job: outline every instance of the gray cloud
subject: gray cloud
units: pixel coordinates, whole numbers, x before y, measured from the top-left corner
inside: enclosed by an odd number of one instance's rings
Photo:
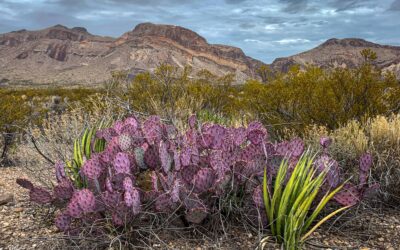
[[[336,9],[336,11],[344,11],[359,8],[367,5],[372,2],[369,0],[334,0],[332,4]],[[376,4],[376,1],[372,3]]]
[[[248,0],[225,0],[226,3],[231,4],[237,4],[242,3]]]
[[[225,44],[240,47],[248,55],[266,62],[270,62],[276,58],[295,54],[312,48],[331,38],[357,37],[384,44],[399,44],[400,30],[400,21],[397,14],[400,9],[400,0],[382,0],[378,1],[366,0],[250,0],[95,0],[0,0],[0,33],[23,29],[37,30],[57,24],[61,24],[69,27],[80,26],[87,28],[90,33],[117,37],[142,22],[149,22],[179,25],[193,30],[203,36],[211,43]]]
[[[292,14],[304,11],[305,10],[308,8],[308,0],[281,0],[279,1],[287,5],[283,8],[284,13],[285,12],[290,13]]]
[[[395,0],[390,6],[389,10],[396,11],[400,11],[400,0]]]

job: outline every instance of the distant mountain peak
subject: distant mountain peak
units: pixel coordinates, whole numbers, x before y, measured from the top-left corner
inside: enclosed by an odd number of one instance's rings
[[[324,68],[346,67],[351,68],[360,66],[364,61],[361,52],[364,49],[372,49],[377,55],[377,59],[374,63],[377,67],[383,70],[392,70],[400,79],[400,47],[398,46],[381,45],[359,38],[347,38],[341,39],[333,38],[326,41],[320,45],[310,50],[288,57],[276,59],[272,64],[271,67],[278,71],[286,71],[293,65],[299,65],[304,68],[305,66],[309,64]]]
[[[329,39],[320,45],[321,46],[323,47],[335,45],[343,46],[360,47],[380,47],[381,45],[374,43],[368,41],[360,38],[346,38],[342,39],[332,38],[330,39]]]
[[[67,29],[69,28],[65,26],[60,24],[57,24],[49,28],[58,28]]]
[[[77,31],[83,33],[89,33],[86,28],[82,27],[73,27],[72,29],[73,31]]]
[[[207,44],[207,40],[195,32],[191,30],[179,26],[171,25],[159,24],[155,24],[147,22],[148,23],[143,23],[139,24],[130,32],[128,32],[131,37],[143,36],[147,36],[164,37],[174,41],[185,46],[190,44],[191,45],[203,45]]]

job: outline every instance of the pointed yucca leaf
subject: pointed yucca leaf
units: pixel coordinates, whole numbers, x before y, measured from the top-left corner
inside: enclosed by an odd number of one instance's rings
[[[80,149],[79,148],[78,141],[79,140],[75,139],[74,144],[74,159],[78,164],[79,158],[79,153]]]
[[[279,207],[281,202],[282,194],[282,190],[283,182],[287,172],[288,167],[288,163],[286,159],[282,161],[277,174],[276,181],[275,179],[274,192],[272,197],[271,206],[271,212],[270,210],[271,215],[270,215],[272,219],[270,223],[275,221],[276,219],[276,226],[274,222],[272,225],[271,230],[273,234],[277,234],[276,229],[278,227],[279,219],[281,215],[282,214],[279,214],[275,215],[275,212],[279,212]]]
[[[90,129],[86,138],[85,145],[85,155],[87,159],[90,159],[91,157],[91,146],[93,135],[94,132],[95,134],[95,130],[94,129]]]
[[[317,180],[316,179],[312,180],[310,179],[304,187],[303,189],[302,187],[302,192],[299,194],[297,199],[291,204],[293,204],[291,209],[292,211],[296,211],[301,203],[304,199],[306,197],[311,193],[313,189],[312,188]]]
[[[342,211],[343,211],[353,206],[354,205],[349,205],[336,210],[328,215],[322,219],[311,229],[301,238],[301,241],[303,241],[312,234],[315,230],[329,219]]]
[[[273,219],[271,216],[272,215],[271,206],[271,194],[268,187],[267,176],[267,168],[264,168],[263,185],[263,197],[265,208],[266,213],[268,220],[270,224],[272,223]]]
[[[337,193],[342,189],[346,182],[344,183],[331,192],[327,192],[327,193],[321,200],[313,212],[307,220],[304,226],[303,233],[308,229],[314,220],[326,205],[333,197],[336,193]]]
[[[82,157],[85,156],[85,150],[87,141],[88,133],[89,135],[89,130],[87,127],[84,131],[84,133],[81,139],[80,143],[81,147],[80,145],[81,155]]]
[[[306,161],[306,158],[302,157],[297,164],[283,191],[281,201],[279,205],[277,217],[277,229],[276,229],[278,233],[284,233],[280,230],[282,229],[282,224],[284,224],[286,219],[287,211],[290,209],[291,201],[292,194],[294,194],[294,187],[297,181],[299,181],[299,177],[304,169]]]

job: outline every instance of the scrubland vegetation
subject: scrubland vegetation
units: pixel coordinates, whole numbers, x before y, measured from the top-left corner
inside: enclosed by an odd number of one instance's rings
[[[400,84],[391,73],[383,74],[372,66],[373,53],[364,51],[365,63],[357,69],[321,69],[310,66],[304,70],[294,67],[287,73],[274,73],[266,67],[259,70],[262,81],[250,80],[240,85],[234,83],[234,75],[218,77],[204,70],[193,79],[190,67],[179,69],[169,65],[161,65],[152,73],[142,73],[129,80],[125,72],[114,72],[112,80],[99,89],[10,90],[0,88],[0,131],[3,135],[1,165],[26,165],[35,183],[20,179],[18,183],[29,190],[31,199],[36,202],[56,207],[55,222],[58,228],[72,237],[89,235],[99,240],[99,247],[116,243],[131,247],[161,228],[178,227],[221,235],[235,224],[261,232],[265,229],[288,249],[299,249],[311,232],[330,217],[360,204],[382,203],[388,206],[398,206],[400,199]],[[94,150],[93,146],[96,140],[104,140],[103,148]],[[325,210],[335,211],[323,219],[318,213],[327,214]],[[99,123],[108,125],[100,128]]]

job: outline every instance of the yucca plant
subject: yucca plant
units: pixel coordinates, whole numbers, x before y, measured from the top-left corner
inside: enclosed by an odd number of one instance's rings
[[[95,138],[96,132],[101,129],[106,127],[109,124],[102,121],[98,125],[91,127],[85,128],[81,137],[77,138],[74,142],[73,159],[66,162],[67,172],[70,178],[74,182],[74,186],[82,188],[86,186],[86,182],[85,181],[80,174],[80,170],[85,160],[90,159],[93,152],[98,153],[103,151],[106,145],[106,141],[103,139],[99,139]]]
[[[289,164],[288,160],[283,160],[280,165],[272,190],[268,187],[267,178],[267,170],[264,171],[263,188],[263,197],[266,214],[272,234],[277,238],[278,242],[283,243],[285,250],[300,249],[305,240],[322,224],[333,216],[350,207],[349,205],[336,210],[320,220],[314,226],[314,222],[322,210],[335,194],[341,190],[344,184],[333,190],[328,190],[319,202],[317,199],[318,195],[322,190],[321,188],[324,183],[327,172],[325,171],[318,173],[316,168],[313,163],[315,156],[310,156],[310,152],[306,152],[300,158],[294,167],[293,171],[288,180],[287,179]]]

